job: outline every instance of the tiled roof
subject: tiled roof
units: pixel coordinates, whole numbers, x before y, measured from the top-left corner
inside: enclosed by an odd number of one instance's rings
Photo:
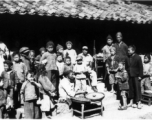
[[[43,15],[52,16],[60,16],[67,17],[80,18],[80,19],[84,18],[88,19],[111,20],[117,21],[117,20],[121,21],[125,21],[128,22],[128,21],[140,23],[151,23],[152,21],[152,6],[148,6],[140,4],[134,3],[128,4],[123,2],[121,3],[115,2],[111,2],[112,0],[109,2],[105,2],[109,0],[106,0],[58,0],[0,0],[0,14],[5,13],[16,14],[25,15],[23,14],[28,14],[32,15],[37,14],[43,16]]]

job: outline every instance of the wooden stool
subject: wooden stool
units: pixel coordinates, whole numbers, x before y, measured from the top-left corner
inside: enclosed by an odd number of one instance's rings
[[[152,103],[152,94],[150,94],[145,93],[141,95],[143,96],[142,97],[141,101],[144,103],[146,103],[150,106]]]
[[[87,103],[78,103],[74,101],[72,102],[73,106],[72,104],[73,108],[73,115],[74,117],[74,112],[78,113],[82,116],[79,117],[82,119],[84,119],[88,117],[92,117],[98,115],[104,116],[103,115],[103,108],[102,101],[98,101],[90,103],[92,102],[88,103],[90,104]],[[98,105],[98,107],[91,109],[86,109],[88,110],[84,109],[88,106],[90,106],[88,105],[93,103],[93,104],[97,104],[100,103],[100,105]],[[93,112],[96,111],[101,111],[97,113],[89,116],[85,116],[84,114],[86,113]],[[74,107],[74,103],[78,104],[77,105],[77,106],[81,106],[81,109],[79,110]]]

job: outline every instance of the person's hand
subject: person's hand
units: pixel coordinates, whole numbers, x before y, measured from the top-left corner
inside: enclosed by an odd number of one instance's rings
[[[33,80],[30,81],[31,84],[35,84],[35,81]]]
[[[139,80],[141,80],[141,77],[138,77]]]
[[[52,98],[53,97],[57,95],[55,93],[51,93]]]
[[[17,85],[15,85],[14,90],[17,91]]]

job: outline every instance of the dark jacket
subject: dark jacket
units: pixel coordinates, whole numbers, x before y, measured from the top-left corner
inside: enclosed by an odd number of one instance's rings
[[[129,73],[130,77],[142,77],[143,75],[143,66],[142,61],[140,56],[136,54],[132,55],[134,56],[129,57]]]
[[[119,47],[119,43],[115,43],[114,46],[116,49],[116,55],[121,56],[119,57],[128,56],[128,47],[122,40],[122,42]]]
[[[112,65],[112,60],[110,56],[106,61],[106,65],[107,64],[109,69],[114,70],[112,69],[117,69],[118,68],[118,64],[120,61],[120,57],[117,55],[115,55],[114,60],[115,63]]]

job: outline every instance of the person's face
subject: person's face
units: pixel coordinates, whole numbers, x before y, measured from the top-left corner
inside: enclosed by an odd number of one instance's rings
[[[63,56],[58,56],[57,59],[58,62],[61,62],[63,60],[62,57]]]
[[[149,61],[148,57],[145,56],[144,59],[144,63],[148,63]]]
[[[51,45],[46,48],[48,52],[53,52],[53,46]]]
[[[66,59],[65,63],[68,65],[72,64],[71,63],[71,60],[70,59]]]
[[[43,49],[40,54],[43,55],[45,52]]]
[[[121,35],[117,35],[116,38],[118,42],[121,42],[122,40],[122,36]]]
[[[9,66],[6,64],[4,64],[4,68],[6,72],[7,71],[9,70]]]
[[[124,65],[120,63],[118,67],[119,67],[119,70],[123,70],[124,69]]]
[[[77,60],[77,64],[82,64],[82,60]]]
[[[63,48],[60,48],[58,51],[59,53],[63,53]]]
[[[110,51],[112,56],[116,54],[114,53],[116,53],[114,49],[113,49]]]
[[[75,79],[74,74],[75,73],[71,72],[68,77],[70,80],[74,80]]]
[[[134,53],[135,52],[131,49],[133,48],[128,48],[128,53],[129,55],[133,55]]]
[[[35,80],[34,79],[34,75],[30,73],[28,73],[27,78],[29,81]]]
[[[88,51],[89,50],[84,49],[83,51],[82,49],[83,54],[86,55],[87,55]]]
[[[111,45],[113,41],[110,39],[108,39],[107,42],[108,45]]]
[[[34,59],[35,55],[33,52],[30,52],[30,57],[29,55],[30,59]]]
[[[20,59],[19,55],[15,55],[13,59],[14,59],[15,62],[18,62]]]
[[[71,49],[72,47],[72,45],[70,44],[65,45],[67,46],[67,49]]]

